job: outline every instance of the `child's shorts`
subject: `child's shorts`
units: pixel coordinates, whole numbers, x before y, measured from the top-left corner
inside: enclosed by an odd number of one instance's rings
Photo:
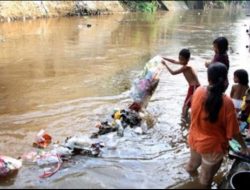
[[[192,97],[195,91],[200,85],[192,85],[190,86],[189,87],[186,98],[184,104],[185,107],[186,105],[189,109],[191,106]]]
[[[200,183],[203,185],[209,185],[212,183],[214,175],[216,174],[220,167],[223,160],[224,154],[220,153],[213,153],[209,154],[202,154],[202,160],[200,176]]]
[[[188,166],[188,170],[192,172],[197,170],[199,166],[201,166],[200,177],[199,175],[200,183],[203,185],[209,185],[212,183],[214,175],[216,174],[220,167],[223,160],[224,154],[222,153],[214,153],[204,154],[200,154],[193,150],[191,150],[191,156],[190,161]]]

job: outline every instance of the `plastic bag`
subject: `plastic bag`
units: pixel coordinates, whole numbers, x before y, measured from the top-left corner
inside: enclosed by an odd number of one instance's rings
[[[50,153],[46,153],[46,154],[37,159],[37,165],[39,165],[41,167],[50,166],[45,168],[43,174],[38,177],[42,178],[45,178],[50,177],[60,170],[61,166],[62,166],[63,162],[60,157],[59,155],[55,155]]]
[[[161,63],[162,59],[160,56],[156,56],[153,58],[148,62],[146,64],[142,73],[139,78],[139,79],[134,80],[132,87],[130,91],[130,96],[133,100],[135,102],[139,104],[143,104],[144,100],[145,102],[146,97],[151,97],[151,96],[156,88],[158,84],[159,80],[159,76],[163,69],[163,67]]]
[[[22,167],[22,163],[21,161],[10,157],[4,156],[0,156],[0,177],[4,177],[7,176],[13,172],[16,171]]]
[[[52,137],[42,129],[43,130],[40,130],[38,134],[37,134],[35,138],[35,142],[33,144],[34,147],[42,148],[46,148],[51,142],[52,141]]]
[[[162,62],[161,64],[162,58],[162,57],[158,55],[158,56],[153,57],[152,59],[147,62],[145,66],[142,74],[141,77],[151,81],[157,79],[159,79],[159,76],[163,69]]]

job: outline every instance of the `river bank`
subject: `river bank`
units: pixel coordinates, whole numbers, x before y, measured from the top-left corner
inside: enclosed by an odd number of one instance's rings
[[[102,14],[102,15],[115,13],[120,12],[124,12],[124,9],[121,4],[117,1],[0,1],[0,22],[8,22],[18,20],[22,20],[42,18],[57,17],[73,16],[92,15],[98,15]]]
[[[226,3],[222,1],[161,1],[162,0],[147,2],[139,2],[133,1],[122,0],[118,1],[0,1],[0,22],[9,22],[19,20],[25,21],[26,20],[42,18],[59,17],[75,16],[98,15],[105,15],[117,13],[121,13],[139,11],[154,11],[158,10],[169,11],[176,11],[192,9],[212,9],[210,8],[225,9],[235,7],[241,7],[241,4],[233,2],[231,3]]]

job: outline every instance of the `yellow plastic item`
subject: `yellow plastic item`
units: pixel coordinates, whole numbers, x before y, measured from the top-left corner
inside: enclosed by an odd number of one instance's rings
[[[118,121],[121,117],[121,113],[122,112],[118,111],[114,114],[114,119],[117,120],[118,118]]]
[[[246,102],[246,96],[244,96],[243,99],[241,107],[241,110],[244,110],[246,105],[245,100]]]
[[[243,100],[241,107],[241,110],[245,110],[246,108],[246,95],[245,97],[244,95]],[[250,123],[250,114],[247,119],[247,122]]]

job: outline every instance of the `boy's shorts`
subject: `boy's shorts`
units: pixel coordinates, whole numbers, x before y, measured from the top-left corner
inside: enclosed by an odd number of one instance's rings
[[[185,107],[186,105],[189,109],[191,106],[192,97],[195,91],[200,85],[191,85],[190,87],[189,85],[188,91],[184,104]]]

